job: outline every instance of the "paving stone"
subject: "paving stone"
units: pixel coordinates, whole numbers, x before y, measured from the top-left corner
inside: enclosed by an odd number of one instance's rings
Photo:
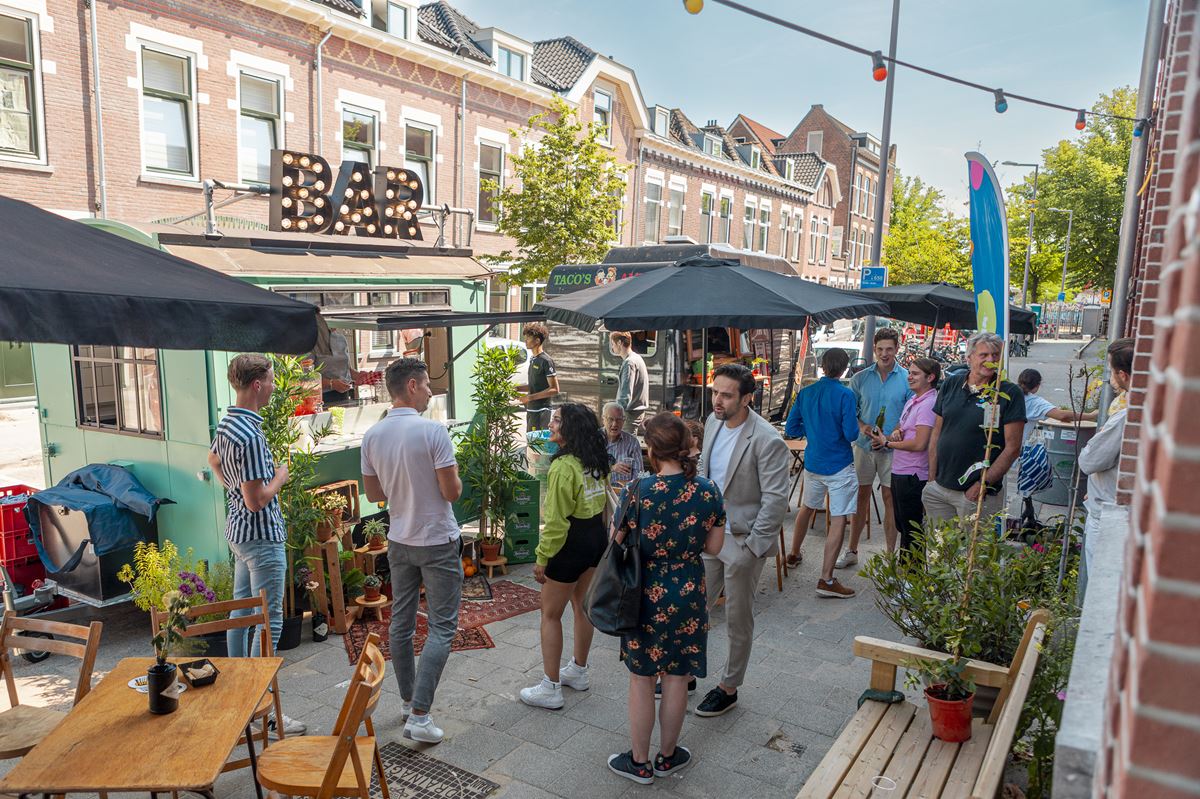
[[[492,764],[509,754],[523,743],[520,738],[500,731],[472,724],[460,732],[450,735],[440,744],[430,754],[445,762],[478,774]]]
[[[557,749],[567,740],[585,727],[585,723],[564,715],[563,710],[555,711],[535,708],[534,711],[508,729],[508,734],[549,749]]]
[[[627,703],[615,700],[593,692],[589,690],[588,695],[581,700],[564,711],[567,716],[597,727],[613,732],[624,732],[628,727],[628,716]]]

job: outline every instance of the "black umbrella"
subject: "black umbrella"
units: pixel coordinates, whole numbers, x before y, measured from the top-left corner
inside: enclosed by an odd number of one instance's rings
[[[863,295],[886,302],[891,308],[889,317],[912,323],[936,327],[947,325],[954,329],[976,329],[977,319],[974,294],[969,290],[943,282],[890,286],[884,288],[860,290]],[[1010,332],[1020,334],[1034,334],[1036,330],[1036,313],[1010,305],[1009,320]]]
[[[91,345],[134,346],[173,349],[275,352],[299,354],[311,351],[317,335],[317,308],[260,288],[167,253],[6,197],[0,197],[0,340]]]
[[[687,258],[669,266],[610,283],[543,300],[534,307],[551,320],[591,332],[602,323],[608,330],[678,330],[729,326],[744,329],[799,329],[808,317],[818,324],[871,314],[885,315],[889,312],[886,303],[862,295],[802,280],[799,276],[790,276],[741,265],[735,261],[703,255]]]

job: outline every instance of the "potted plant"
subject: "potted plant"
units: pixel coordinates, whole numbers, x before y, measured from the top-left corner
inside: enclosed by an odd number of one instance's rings
[[[473,371],[475,386],[473,397],[476,408],[476,417],[458,444],[458,459],[462,467],[464,487],[463,510],[479,517],[479,538],[485,559],[497,560],[502,544],[513,495],[521,475],[522,454],[518,443],[521,439],[517,417],[519,410],[516,400],[518,393],[512,378],[518,364],[518,350],[498,347],[480,350]]]
[[[178,708],[178,695],[167,692],[177,682],[177,666],[167,661],[173,648],[184,642],[183,633],[188,626],[187,612],[190,607],[189,597],[180,590],[165,592],[161,600],[161,607],[168,613],[152,641],[155,651],[156,663],[147,670],[147,684],[150,713],[160,715],[169,714]]]
[[[910,661],[904,665],[909,669],[905,682],[908,687],[913,688],[923,684],[931,718],[933,737],[949,742],[963,742],[971,738],[972,705],[975,694],[975,684],[966,672],[967,660],[957,656],[943,660],[923,659]]]
[[[379,599],[382,585],[382,580],[378,575],[371,574],[363,576],[362,583],[364,598],[368,601],[374,601]]]
[[[367,542],[369,551],[380,551],[387,548],[387,534],[388,530],[387,525],[381,518],[373,518],[364,524],[363,534]]]
[[[317,541],[322,542],[329,540],[341,526],[343,514],[348,505],[347,497],[339,491],[326,491],[318,495],[317,503],[323,514],[322,518],[317,527]]]

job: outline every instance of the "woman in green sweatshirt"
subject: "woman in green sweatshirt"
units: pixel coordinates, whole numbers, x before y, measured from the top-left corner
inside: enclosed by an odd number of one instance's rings
[[[520,691],[520,698],[525,704],[551,709],[563,708],[562,685],[585,691],[589,686],[587,659],[594,631],[584,610],[584,599],[596,566],[600,563],[609,539],[602,519],[607,497],[606,487],[610,466],[605,437],[594,412],[582,404],[568,403],[554,409],[550,422],[550,440],[560,447],[550,466],[534,575],[541,588],[541,644],[545,675],[538,684]],[[574,656],[567,666],[559,669],[563,643],[562,616],[569,600],[574,612]]]

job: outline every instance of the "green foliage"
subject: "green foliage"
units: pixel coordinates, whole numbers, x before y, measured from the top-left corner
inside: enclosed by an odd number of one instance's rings
[[[388,528],[386,523],[381,518],[374,518],[367,521],[363,527],[363,534],[365,539],[369,542],[374,538],[379,537],[386,539]]]
[[[493,264],[513,264],[505,280],[515,286],[546,279],[554,265],[599,262],[621,233],[612,227],[613,218],[622,209],[625,191],[624,170],[608,147],[600,143],[601,131],[592,124],[582,125],[575,110],[557,96],[549,109],[530,118],[527,127],[511,135],[530,144],[509,157],[515,177],[502,188],[494,181],[483,181],[483,190],[496,193],[498,232],[515,240],[517,249],[480,257]]]
[[[166,610],[167,614],[158,632],[152,639],[158,665],[165,664],[172,651],[178,648],[185,640],[183,634],[188,625],[187,611],[191,605],[189,598],[177,590],[166,592],[162,599],[162,609]]]
[[[463,506],[471,514],[479,513],[481,539],[489,542],[503,539],[505,522],[504,511],[509,507],[520,475],[521,455],[518,445],[517,389],[512,380],[518,364],[519,352],[515,349],[496,347],[480,349],[473,372],[475,388],[473,396],[477,417],[460,439],[458,446],[458,459],[464,484]]]
[[[373,588],[378,589],[382,587],[383,582],[381,578],[374,574],[373,574],[363,576],[362,584],[364,588]]]
[[[164,596],[179,589],[183,574],[194,574],[207,584],[210,580],[210,574],[203,561],[197,561],[191,548],[182,554],[170,539],[164,539],[161,545],[139,541],[135,544],[133,564],[123,564],[117,575],[119,580],[130,585],[134,603],[139,609],[149,612],[151,608],[164,609]],[[189,606],[207,601],[203,596],[195,595],[188,597]],[[229,574],[229,597],[216,597],[220,599],[232,597],[232,570]]]
[[[964,700],[974,694],[976,687],[974,681],[966,671],[969,659],[962,657],[954,657],[946,660],[928,659],[914,659],[904,664],[909,670],[905,680],[907,686],[911,688],[923,685],[927,688],[937,687],[936,697],[948,701]]]
[[[1113,284],[1132,132],[1132,122],[1089,116],[1087,129],[1072,140],[1065,139],[1043,151],[1035,218],[1034,247],[1031,259],[1030,299],[1055,299],[1059,289],[1069,214],[1054,212],[1049,208],[1073,209],[1075,213],[1071,233],[1067,286],[1076,290],[1087,284],[1107,288]],[[1033,189],[1033,174],[1029,174],[1023,182],[1010,188],[1009,218],[1011,273],[1014,284],[1019,286],[1022,279],[1026,244],[1028,240],[1028,211]],[[1092,106],[1092,110],[1108,114],[1135,116],[1136,90],[1126,85],[1101,96]]]
[[[889,284],[898,285],[943,281],[967,288],[973,286],[969,254],[969,231],[966,219],[953,216],[946,211],[942,192],[926,184],[918,176],[906,177],[897,172],[888,234],[883,243],[881,263],[889,268]]]

